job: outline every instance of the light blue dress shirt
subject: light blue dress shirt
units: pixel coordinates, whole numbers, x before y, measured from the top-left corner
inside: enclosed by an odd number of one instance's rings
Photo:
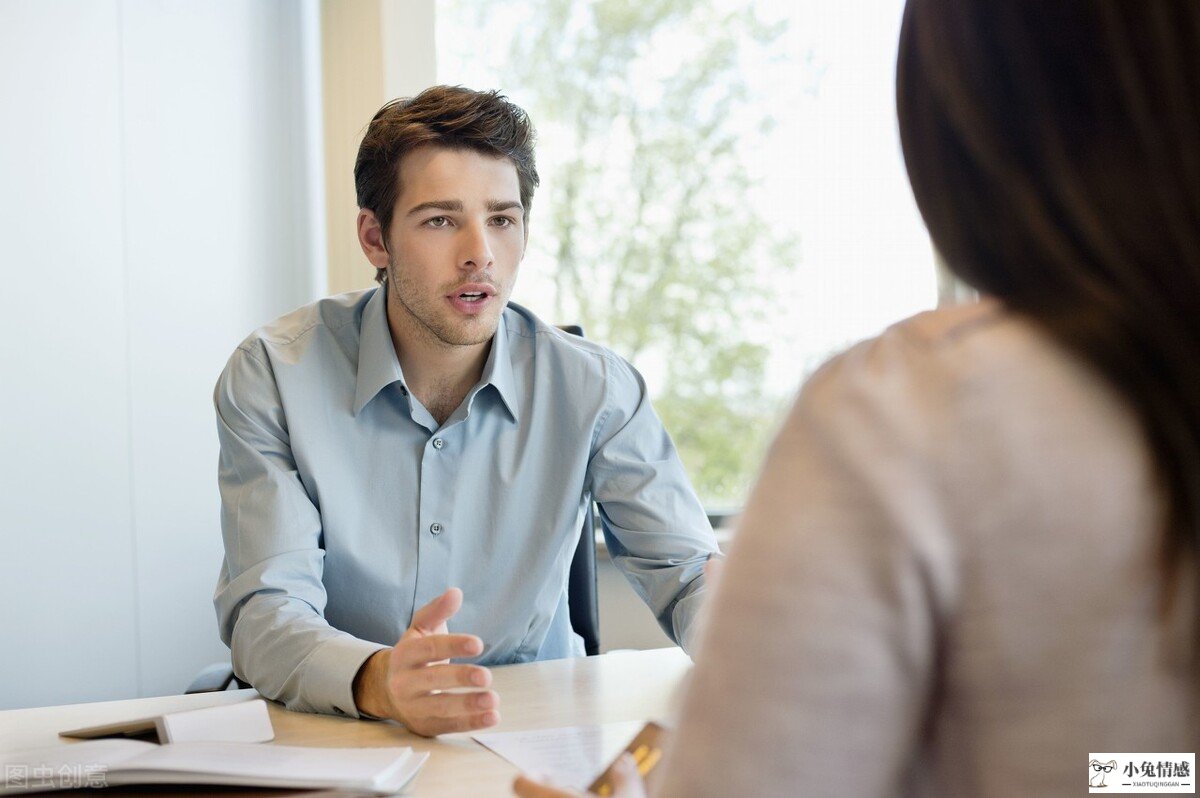
[[[583,645],[570,626],[566,594],[567,574],[584,514],[595,499],[609,553],[668,633],[688,649],[691,624],[702,596],[702,566],[718,545],[668,436],[651,407],[644,382],[630,364],[599,345],[559,331],[513,303],[503,313],[481,379],[441,426],[407,389],[387,324],[385,291],[374,289],[332,297],[294,311],[251,335],[236,349],[216,386],[215,401],[221,449],[219,472],[225,556],[214,599],[222,638],[231,648],[235,671],[265,695],[295,709],[356,715],[352,679],[370,654],[396,643],[416,610],[451,586],[463,588],[465,603],[448,627],[481,636],[485,651],[473,661],[486,665],[581,655]]]

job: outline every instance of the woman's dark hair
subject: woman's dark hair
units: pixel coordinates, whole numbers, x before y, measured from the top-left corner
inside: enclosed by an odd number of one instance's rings
[[[411,98],[396,99],[385,104],[372,118],[358,152],[354,170],[357,199],[360,208],[372,211],[378,219],[385,242],[396,202],[400,194],[399,171],[403,156],[418,148],[428,146],[471,150],[510,160],[516,168],[523,212],[527,221],[534,191],[539,182],[534,155],[534,130],[525,112],[498,92],[472,90],[459,86],[434,86]],[[381,280],[384,270],[378,270],[377,280]]]
[[[905,11],[897,68],[897,102],[901,137],[913,193],[936,246],[954,273],[1036,324],[1095,369],[1124,396],[1144,430],[1167,502],[1166,563],[1200,545],[1200,2],[1159,0],[909,0]]]

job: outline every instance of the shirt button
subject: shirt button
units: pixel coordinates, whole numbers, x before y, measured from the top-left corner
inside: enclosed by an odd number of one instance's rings
[[[435,438],[432,442],[435,449],[441,450],[445,444],[444,440],[440,438]]]
[[[442,531],[442,527],[440,523],[434,523],[431,524],[429,528],[431,533],[434,535],[438,535]]]

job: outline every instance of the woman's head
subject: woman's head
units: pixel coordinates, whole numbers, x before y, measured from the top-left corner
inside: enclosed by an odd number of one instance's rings
[[[1171,503],[1172,544],[1195,543],[1200,532],[1200,3],[1184,0],[1037,2],[1030,0],[908,0],[901,37],[897,76],[897,98],[901,136],[913,192],[936,246],[956,274],[1037,323],[1099,371],[1126,396],[1145,429]]]

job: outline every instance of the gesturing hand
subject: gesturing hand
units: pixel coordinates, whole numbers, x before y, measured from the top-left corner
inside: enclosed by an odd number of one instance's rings
[[[459,588],[451,588],[415,612],[410,626],[393,648],[377,652],[362,666],[354,684],[354,696],[359,710],[369,714],[398,720],[414,733],[426,736],[490,727],[499,723],[499,695],[485,688],[491,684],[490,670],[480,666],[448,663],[449,658],[475,656],[482,652],[482,641],[474,635],[449,633],[446,623],[461,607],[463,596]],[[452,688],[476,688],[467,691],[443,692]]]

